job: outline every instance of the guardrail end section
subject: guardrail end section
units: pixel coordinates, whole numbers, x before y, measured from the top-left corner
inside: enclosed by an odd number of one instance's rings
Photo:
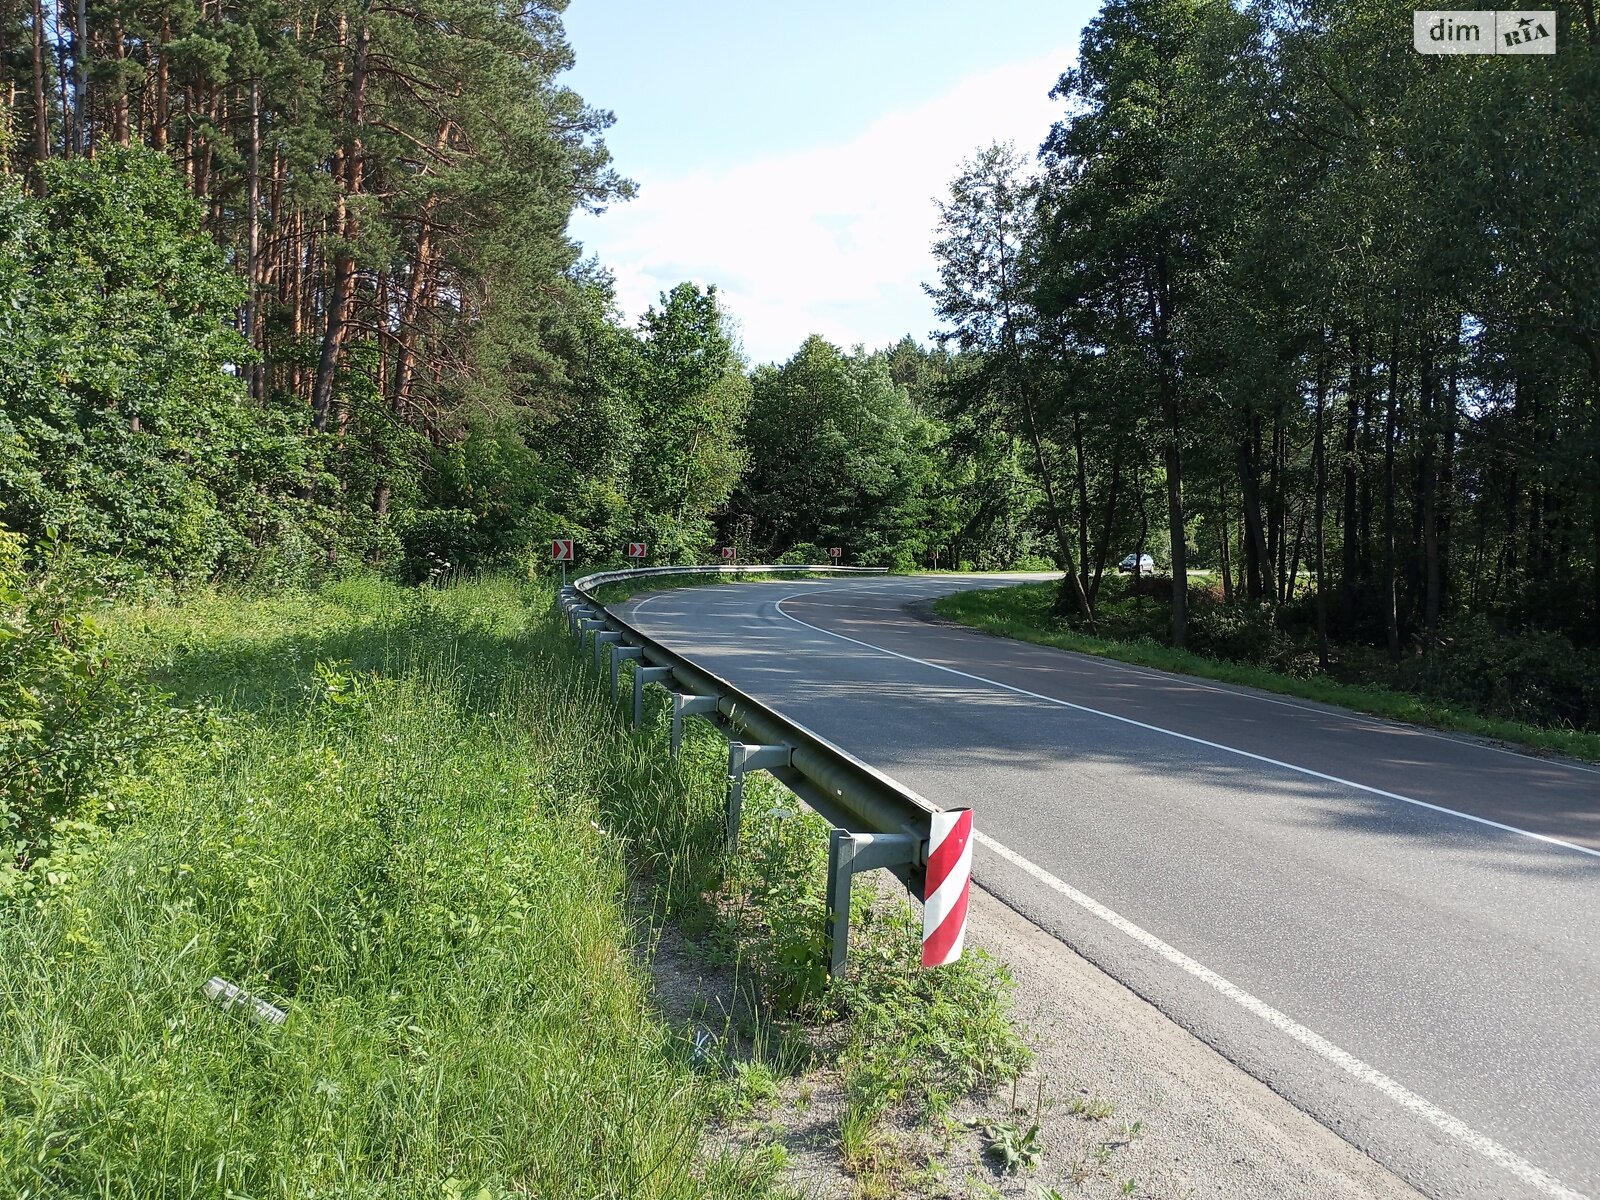
[[[925,969],[946,965],[959,959],[963,950],[969,901],[972,851],[972,813],[970,809],[956,809],[933,813],[926,871],[922,964]]]

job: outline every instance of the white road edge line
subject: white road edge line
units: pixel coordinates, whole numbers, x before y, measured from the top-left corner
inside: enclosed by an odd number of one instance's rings
[[[1491,1162],[1556,1200],[1588,1200],[1583,1194],[1570,1189],[1554,1177],[1364,1062],[1077,889],[975,828],[975,841],[1127,936],[1204,983],[1360,1081],[1369,1085]],[[1042,701],[1089,713],[1416,805],[1599,857],[1596,851],[1306,769],[1019,688],[895,652],[814,626],[783,611],[782,603],[806,593],[796,591],[775,601],[776,611],[787,620],[838,640]]]
[[[1565,1186],[1551,1175],[1334,1044],[1102,904],[976,829],[972,835],[975,841],[1114,928],[1207,985],[1363,1083],[1377,1089],[1388,1098],[1543,1193],[1559,1200],[1585,1200],[1582,1194]]]
[[[1052,697],[890,650],[818,627],[789,614],[782,607],[784,602],[804,593],[793,593],[776,601],[776,611],[787,620],[824,635],[891,657],[897,658],[1043,702],[1100,717],[1317,779],[1488,827],[1600,859],[1600,851],[1557,838],[1335,776],[1090,707]]]

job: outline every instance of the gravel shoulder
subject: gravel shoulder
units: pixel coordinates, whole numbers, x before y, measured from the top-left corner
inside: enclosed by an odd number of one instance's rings
[[[840,1129],[846,1102],[839,1078],[827,1066],[826,1033],[812,1068],[780,1080],[776,1095],[752,1112],[722,1122],[713,1143],[757,1153],[781,1146],[787,1181],[798,1194],[820,1200],[884,1197],[970,1198],[1139,1197],[1160,1200],[1419,1200],[1419,1192],[1229,1061],[1053,936],[976,886],[969,920],[975,945],[1005,963],[1014,977],[1013,1012],[1037,1058],[1014,1092],[974,1098],[931,1127],[891,1126],[866,1167],[858,1160],[847,1170]],[[662,1014],[690,1038],[749,1025],[749,994],[726,969],[712,966],[672,929],[659,929],[646,956]],[[1037,1121],[1038,1164],[1009,1174],[1000,1169],[979,1126],[1007,1122],[1021,1133]]]
[[[1006,1196],[1036,1196],[1040,1187],[1055,1187],[1064,1195],[1130,1195],[1178,1200],[1218,1197],[1276,1200],[1417,1199],[1420,1193],[1163,1015],[1160,1011],[995,898],[974,887],[970,921],[979,945],[1008,965],[1016,978],[1015,1012],[1038,1056],[1034,1070],[1019,1087],[1019,1103],[1032,1101],[1041,1075],[1047,1100],[1042,1125],[1043,1163],[1030,1177],[988,1180]],[[1074,1097],[1103,1099],[1115,1109],[1099,1121],[1070,1113]],[[1085,1160],[1096,1172],[1081,1192],[1074,1181]],[[1095,1152],[1108,1143],[1116,1144],[1103,1165]],[[1137,1121],[1140,1131],[1129,1140],[1124,1131]],[[1130,1194],[1121,1189],[1128,1179],[1136,1186]]]

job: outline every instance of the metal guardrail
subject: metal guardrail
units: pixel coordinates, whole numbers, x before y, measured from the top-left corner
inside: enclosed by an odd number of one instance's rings
[[[730,732],[725,835],[730,845],[738,840],[745,774],[765,769],[835,827],[830,840],[827,910],[830,972],[842,971],[847,951],[850,884],[853,873],[882,867],[893,871],[918,898],[923,896],[935,807],[920,795],[646,634],[601,603],[594,593],[609,584],[680,575],[774,573],[887,574],[886,568],[770,565],[720,566],[662,567],[600,572],[578,579],[558,594],[572,634],[580,645],[592,638],[595,666],[602,667],[607,646],[611,648],[610,680],[613,699],[618,698],[620,664],[633,661],[633,722],[637,728],[643,717],[643,689],[653,683],[668,689],[672,704],[671,752],[678,753],[684,716],[704,715]]]

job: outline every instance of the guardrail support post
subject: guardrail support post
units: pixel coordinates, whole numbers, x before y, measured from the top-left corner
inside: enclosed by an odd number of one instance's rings
[[[737,844],[741,818],[744,776],[748,771],[790,766],[792,762],[792,748],[784,745],[755,745],[730,741],[726,805],[725,843],[731,847]]]
[[[621,642],[623,637],[621,633],[600,628],[595,633],[593,639],[594,664],[597,670],[601,668],[605,651],[604,648],[607,644]]]
[[[826,938],[829,949],[829,976],[835,977],[842,973],[846,964],[851,895],[853,876],[857,872],[917,862],[918,839],[908,834],[861,834],[834,827],[830,832],[828,871],[826,894]]]
[[[581,636],[580,623],[587,615],[588,609],[582,603],[572,603],[564,606],[570,635],[576,640]]]
[[[633,674],[633,726],[637,729],[642,725],[643,711],[643,688],[650,683],[665,683],[672,678],[672,668],[660,667],[646,667],[641,665],[636,667]]]
[[[674,693],[673,698],[673,706],[670,749],[671,757],[676,758],[680,750],[683,727],[683,720],[686,715],[709,714],[717,712],[717,701],[715,697]]]
[[[619,670],[621,662],[625,660],[637,660],[642,659],[644,653],[642,648],[623,645],[613,646],[610,658],[610,673],[611,695],[614,702],[618,697],[619,691]]]
[[[577,631],[576,638],[581,649],[586,636],[591,629],[604,630],[606,623],[603,618],[593,617],[580,617],[577,622]]]

